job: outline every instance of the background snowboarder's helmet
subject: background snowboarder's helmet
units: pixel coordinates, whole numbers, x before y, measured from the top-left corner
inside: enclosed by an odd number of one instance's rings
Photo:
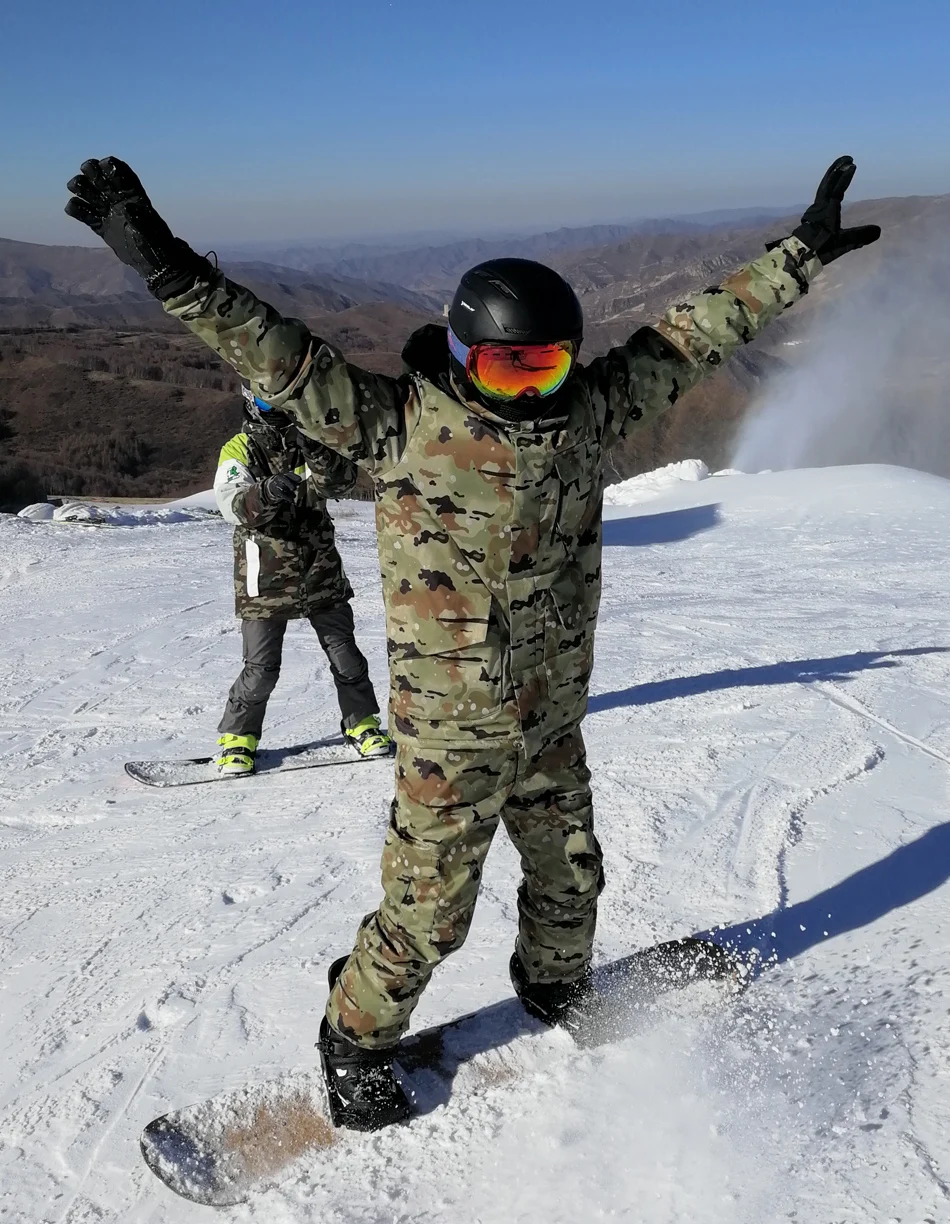
[[[249,424],[258,425],[264,425],[279,429],[291,423],[291,418],[280,410],[274,409],[265,401],[255,395],[248,386],[242,386],[243,407],[245,419]]]

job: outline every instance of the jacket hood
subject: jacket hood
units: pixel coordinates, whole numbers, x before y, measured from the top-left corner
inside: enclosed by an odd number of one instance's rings
[[[411,334],[402,351],[402,362],[406,373],[419,375],[449,394],[455,394],[449,379],[450,371],[447,329],[445,325],[429,323],[423,326]]]

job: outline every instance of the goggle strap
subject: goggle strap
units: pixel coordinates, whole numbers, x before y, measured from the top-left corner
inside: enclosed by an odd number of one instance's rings
[[[450,326],[448,329],[448,344],[450,352],[455,358],[465,369],[467,377],[469,370],[469,363],[473,348],[465,345],[455,334]]]

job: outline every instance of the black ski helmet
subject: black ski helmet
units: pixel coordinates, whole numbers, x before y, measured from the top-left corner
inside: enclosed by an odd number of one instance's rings
[[[462,343],[469,347],[479,343],[523,344],[573,341],[579,344],[583,334],[583,316],[580,304],[571,286],[554,270],[538,262],[520,258],[498,258],[477,265],[464,274],[450,308],[448,319],[451,330]]]

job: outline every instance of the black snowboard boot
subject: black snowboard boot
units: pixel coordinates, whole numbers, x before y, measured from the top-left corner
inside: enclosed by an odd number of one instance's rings
[[[318,1045],[333,1125],[363,1131],[374,1131],[409,1119],[413,1113],[412,1106],[394,1073],[392,1063],[396,1048],[372,1049],[359,1046],[338,1034],[324,1017],[321,1023]],[[331,990],[349,957],[344,956],[333,963],[327,973]]]
[[[336,959],[329,968],[327,973],[329,989],[332,991],[349,957],[348,954]]]
[[[374,1131],[409,1119],[414,1111],[393,1070],[394,1047],[371,1049],[358,1046],[336,1033],[324,1017],[321,1023],[318,1045],[326,1085],[332,1123],[336,1125],[362,1131]]]
[[[511,956],[509,967],[510,978],[515,991],[525,1010],[533,1017],[548,1025],[553,1026],[560,1024],[573,1008],[583,1006],[593,992],[592,975],[588,969],[582,977],[566,983],[530,983],[517,953]]]

